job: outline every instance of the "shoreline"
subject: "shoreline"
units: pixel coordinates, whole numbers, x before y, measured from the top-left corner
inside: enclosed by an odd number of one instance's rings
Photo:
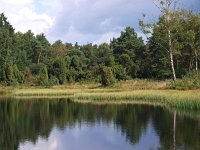
[[[68,84],[60,86],[44,87],[29,86],[29,87],[25,86],[15,87],[17,88],[11,87],[0,87],[0,97],[10,97],[18,99],[33,99],[37,98],[38,99],[43,98],[47,99],[68,98],[75,101],[84,102],[89,102],[93,103],[98,102],[114,102],[114,103],[122,101],[126,103],[143,103],[164,105],[174,107],[200,110],[200,89],[190,90],[180,90],[170,89],[169,86],[170,81],[165,81],[143,80],[139,80],[131,80],[120,82],[115,83],[112,87],[103,87],[99,84],[93,83],[80,83]]]
[[[172,107],[184,108],[191,109],[200,109],[200,90],[185,90],[185,91],[165,89],[157,90],[128,90],[116,88],[97,88],[93,89],[87,88],[83,89],[75,88],[77,89],[61,88],[39,88],[34,87],[30,88],[12,89],[10,94],[2,95],[0,98],[3,97],[9,97],[19,99],[32,99],[36,98],[38,99],[43,98],[47,99],[66,98],[76,101],[83,102],[91,102],[89,103],[96,102],[114,102],[114,103],[123,101],[125,103],[140,103],[166,105]]]

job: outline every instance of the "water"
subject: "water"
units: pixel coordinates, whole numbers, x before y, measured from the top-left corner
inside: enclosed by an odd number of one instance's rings
[[[19,149],[20,150],[101,150],[168,150],[172,149],[181,150],[200,150],[200,114],[196,112],[176,110],[159,107],[140,105],[114,105],[109,104],[101,105],[76,103],[62,99],[57,100],[0,100],[0,149],[11,150]]]

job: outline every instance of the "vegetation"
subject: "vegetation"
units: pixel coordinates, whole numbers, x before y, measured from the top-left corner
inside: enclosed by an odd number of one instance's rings
[[[159,82],[150,89],[154,82],[150,81],[137,80],[135,81],[126,81],[112,85],[112,87],[107,88],[99,86],[101,84],[75,84],[64,86],[56,86],[49,88],[18,88],[12,91],[12,95],[16,98],[23,99],[36,98],[34,97],[41,98],[69,98],[75,101],[84,102],[115,102],[113,103],[119,102],[121,103],[125,101],[127,103],[145,103],[166,106],[184,108],[191,109],[195,110],[200,108],[200,90],[190,90],[184,91],[167,89],[170,83],[169,81],[164,83],[163,82]],[[147,88],[145,90],[144,86],[145,84]]]
[[[200,87],[200,72],[192,71],[194,72],[189,72],[187,75],[183,76],[183,78],[182,79],[175,82],[172,82],[170,86],[171,86],[171,88],[184,90],[193,89],[199,89]]]
[[[118,38],[113,38],[109,44],[105,43],[98,45],[90,43],[83,45],[68,43],[64,43],[59,40],[51,45],[43,33],[35,36],[30,30],[25,33],[15,32],[13,27],[8,21],[4,14],[0,14],[0,85],[4,86],[23,87],[40,86],[53,88],[47,89],[31,89],[31,91],[22,88],[14,91],[14,95],[46,95],[58,95],[67,96],[79,99],[89,99],[93,100],[140,99],[152,101],[158,101],[162,103],[184,107],[188,104],[188,107],[199,107],[199,95],[189,91],[187,92],[167,90],[163,92],[162,90],[171,88],[176,89],[195,89],[200,88],[200,79],[198,70],[200,54],[200,15],[190,11],[182,9],[174,9],[175,0],[158,0],[157,7],[161,10],[161,14],[157,22],[147,23],[141,19],[139,23],[143,32],[149,36],[146,44],[137,34],[134,29],[127,26]],[[72,85],[77,85],[77,83],[94,83],[94,87],[89,84],[83,84],[95,89],[84,88],[80,90],[81,88],[74,89]],[[62,85],[70,90],[60,89],[56,89],[53,87]],[[10,93],[5,89],[1,89],[0,94]],[[99,85],[105,86],[110,86],[110,88],[103,90]],[[169,83],[168,79],[172,78],[174,82]],[[175,78],[183,78],[178,80]]]
[[[23,85],[30,86],[51,86],[60,84],[61,85],[80,82],[91,82],[100,83],[104,86],[109,86],[118,81],[127,80],[138,78],[145,79],[173,79],[180,78],[193,70],[198,71],[200,52],[200,15],[190,11],[181,9],[174,9],[175,0],[159,0],[157,5],[161,11],[161,14],[157,22],[153,22],[152,24],[146,24],[143,19],[139,22],[143,32],[149,35],[147,43],[144,43],[141,37],[138,36],[134,29],[127,26],[118,38],[113,38],[110,43],[104,43],[97,45],[90,43],[83,45],[68,43],[64,43],[59,40],[52,44],[49,43],[44,34],[34,35],[30,30],[25,33],[15,32],[13,27],[8,21],[4,14],[0,14],[0,84],[4,86],[19,86]]]

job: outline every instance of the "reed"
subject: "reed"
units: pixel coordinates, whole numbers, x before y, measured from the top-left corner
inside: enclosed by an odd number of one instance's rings
[[[167,105],[171,107],[187,108],[194,109],[199,109],[200,107],[200,90],[190,90],[186,91],[174,90],[128,90],[116,88],[112,87],[114,88],[109,88],[103,89],[105,88],[87,89],[89,88],[81,89],[56,88],[44,89],[39,89],[35,88],[29,89],[18,89],[14,90],[12,96],[20,98],[29,97],[44,97],[48,98],[54,97],[69,98],[74,100],[85,101],[85,100],[90,101],[119,101],[121,100],[126,101],[130,101],[144,103],[151,103],[155,104],[156,103],[164,105]]]
[[[146,103],[168,105],[166,106],[182,108],[199,109],[200,107],[200,90],[185,90],[185,91],[169,89],[168,85],[169,85],[170,81],[162,81],[140,80],[131,80],[129,81],[125,81],[116,83],[111,87],[102,87],[98,84],[83,84],[79,83],[60,86],[55,86],[47,88],[41,87],[23,87],[12,89],[4,88],[0,88],[0,94],[9,94],[14,97],[26,99],[35,97],[40,98],[69,98],[73,100],[84,101],[94,101],[92,102],[107,101],[131,101],[135,103]]]

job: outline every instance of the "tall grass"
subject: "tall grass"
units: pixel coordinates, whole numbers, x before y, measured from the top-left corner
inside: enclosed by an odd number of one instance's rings
[[[190,90],[186,91],[174,90],[127,90],[116,88],[109,88],[105,89],[101,88],[91,89],[84,88],[86,89],[66,89],[53,88],[49,89],[17,89],[13,92],[13,96],[20,98],[21,97],[41,97],[52,98],[50,97],[59,98],[69,98],[74,100],[85,101],[92,101],[96,102],[101,101],[128,101],[144,103],[160,104],[165,105],[172,107],[186,108],[195,109],[199,109],[200,107],[200,90]]]
[[[169,80],[163,81],[154,80],[142,79],[137,79],[133,80],[121,81],[117,83],[112,87],[123,89],[138,90],[147,90],[152,89],[150,90],[155,89],[153,90],[158,89],[169,89],[169,85],[170,81]]]
[[[123,81],[113,85],[112,87],[101,87],[100,84],[80,84],[80,83],[64,85],[65,86],[54,86],[49,88],[35,87],[22,87],[14,89],[0,88],[0,94],[7,94],[12,93],[9,95],[19,98],[36,98],[34,97],[41,98],[69,98],[73,100],[84,101],[91,101],[95,102],[104,101],[110,102],[109,101],[115,102],[120,101],[124,101],[138,103],[149,103],[153,104],[166,105],[172,107],[186,108],[195,109],[200,109],[200,90],[188,90],[182,91],[169,89],[169,85],[170,81],[162,81],[140,80],[131,80],[129,81]]]

